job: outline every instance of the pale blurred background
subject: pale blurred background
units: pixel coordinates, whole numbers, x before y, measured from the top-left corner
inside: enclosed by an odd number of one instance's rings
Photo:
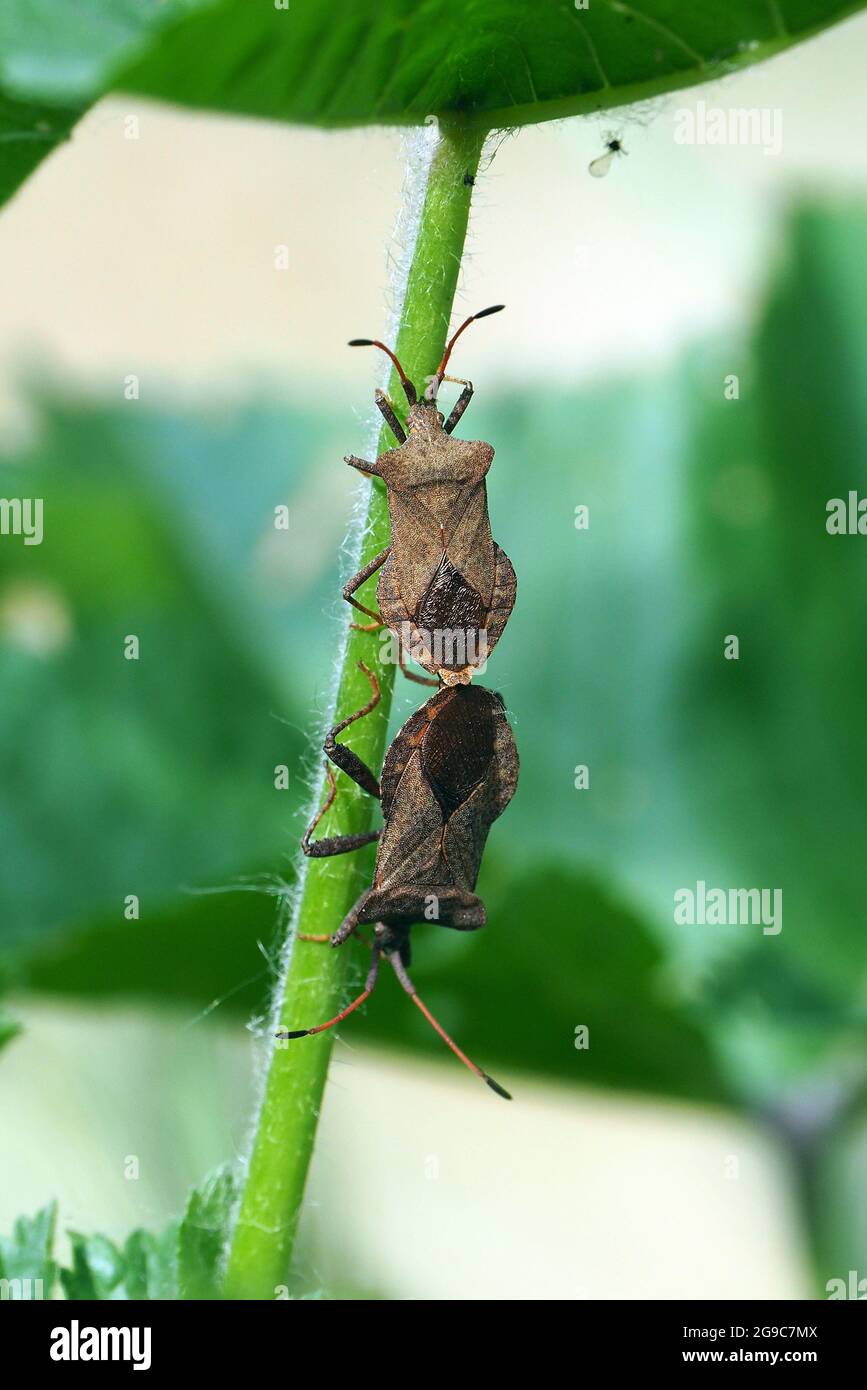
[[[220,413],[262,398],[322,404],[328,391],[357,426],[354,438],[324,437],[297,503],[304,563],[326,577],[344,531],[350,488],[339,457],[364,441],[375,363],[343,347],[349,336],[389,332],[390,242],[409,150],[423,139],[387,130],[328,134],[179,112],[120,97],[100,104],[0,215],[0,406],[8,450],[26,450],[39,433],[33,397],[55,391],[122,404],[126,376],[139,376],[142,403]],[[809,1296],[812,1286],[790,1162],[766,1130],[720,1107],[601,1091],[505,1069],[516,1103],[502,1107],[447,1059],[440,1064],[366,1042],[366,1020],[353,1020],[336,1046],[305,1219],[303,1273],[310,1288],[396,1298],[708,1298]],[[458,308],[505,301],[509,312],[473,331],[461,363],[482,399],[544,386],[573,392],[631,374],[654,378],[710,337],[746,334],[760,313],[787,208],[804,193],[835,203],[863,199],[867,182],[864,82],[867,18],[861,17],[753,71],[666,100],[643,111],[541,127],[503,139],[479,183]],[[11,1002],[26,1028],[0,1062],[0,1230],[56,1195],[64,1226],[121,1237],[136,1224],[155,1229],[181,1206],[187,1188],[209,1166],[243,1151],[251,1103],[251,1035],[216,1008],[204,1023],[193,1009],[60,1001],[21,993]],[[780,108],[784,140],[778,157],[753,146],[698,148],[674,143],[675,113],[700,101],[712,106]],[[608,129],[619,132],[629,153],[599,182],[586,175]],[[449,942],[449,967],[461,996],[463,942]],[[509,477],[491,473],[491,507],[495,520]],[[581,449],[575,440],[572,492],[582,500]],[[124,1180],[124,1157],[140,1155],[140,1180]],[[536,460],[527,457],[521,486],[532,489]],[[298,554],[275,567],[278,581],[292,573]],[[275,270],[275,247],[287,246],[288,269]],[[565,777],[579,752],[565,751]],[[134,115],[140,138],[125,138]],[[493,927],[484,949],[499,950]]]

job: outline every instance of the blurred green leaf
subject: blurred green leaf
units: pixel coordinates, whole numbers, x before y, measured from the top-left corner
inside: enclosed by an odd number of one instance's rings
[[[228,1237],[230,1221],[237,1194],[235,1176],[229,1168],[222,1168],[207,1178],[191,1195],[180,1227],[178,1240],[180,1296],[185,1299],[213,1299],[219,1296],[220,1268]]]
[[[814,1178],[815,1188],[817,1232],[817,1272],[820,1296],[827,1297],[827,1282],[832,1279],[842,1279],[849,1289],[849,1271],[856,1270],[856,1283],[866,1278],[865,1255],[867,1248],[867,1186],[863,1180],[867,1168],[867,1094],[862,1086],[853,1105],[821,1147],[821,1165]],[[863,1285],[860,1297],[864,1297]]]
[[[70,106],[64,107],[23,99],[16,99],[0,91],[0,205],[4,204],[46,157],[69,137],[72,128],[84,110],[84,106]]]
[[[142,1230],[133,1231],[121,1247],[101,1235],[85,1236],[70,1231],[73,1267],[60,1270],[60,1280],[67,1299],[108,1301],[177,1299],[178,1226],[175,1222],[157,1238]]]
[[[67,1299],[78,1300],[101,1300],[124,1297],[123,1280],[125,1265],[122,1252],[108,1239],[99,1235],[86,1237],[76,1232],[69,1232],[72,1251],[72,1268],[60,1270],[61,1282]]]
[[[139,1229],[132,1232],[122,1246],[103,1236],[70,1232],[72,1267],[60,1269],[60,1280],[67,1300],[143,1300],[218,1297],[219,1268],[234,1197],[234,1178],[227,1168],[208,1177],[191,1195],[181,1223],[172,1223],[157,1237]],[[18,1281],[42,1280],[41,1298],[50,1298],[56,1271],[51,1257],[56,1221],[56,1204],[52,1203],[31,1219],[17,1220],[12,1240],[0,1240],[0,1277],[13,1281],[10,1297],[18,1296]],[[21,1297],[38,1296],[26,1291]]]
[[[721,882],[780,887],[783,894],[783,929],[778,938],[740,932],[744,963],[737,974],[744,1036],[754,1035],[757,1004],[767,1020],[765,1054],[779,1047],[778,1080],[793,1063],[806,1070],[828,1047],[865,1037],[863,982],[867,949],[857,910],[867,815],[861,790],[867,773],[863,696],[867,675],[867,578],[857,536],[828,536],[827,500],[867,490],[867,409],[858,383],[864,380],[867,276],[860,250],[867,227],[863,208],[833,216],[810,209],[793,218],[780,277],[766,310],[751,358],[741,353],[741,400],[709,402],[695,387],[700,407],[689,464],[690,563],[686,581],[705,624],[679,665],[683,795],[694,808],[703,834],[726,864]],[[740,636],[740,660],[716,667],[710,658],[726,632]],[[729,987],[730,1021],[722,1036],[731,1037],[738,1010]],[[739,370],[735,356],[719,372]]]
[[[90,99],[100,86],[109,67],[157,29],[210,0],[76,0],[74,5],[57,7],[52,0],[18,0],[14,6],[5,7],[0,26],[0,83],[7,90],[26,95],[37,93],[49,100]]]
[[[0,205],[10,197],[44,158],[70,137],[74,125],[100,93],[107,71],[159,26],[182,15],[204,0],[77,0],[74,5],[57,6],[53,0],[18,0],[0,10]]]
[[[6,962],[11,985],[39,992],[72,994],[82,999],[117,998],[161,1003],[174,1000],[184,1007],[210,1012],[216,1009],[246,1018],[262,1009],[272,983],[271,954],[277,927],[279,899],[288,888],[264,874],[243,876],[244,882],[231,889],[189,894],[172,899],[149,915],[146,924],[119,930],[115,914],[99,917],[80,927],[74,922]]]
[[[20,1025],[14,1021],[0,1016],[0,1050],[22,1031]]]
[[[167,422],[57,409],[44,415],[40,441],[29,456],[0,467],[0,491],[43,499],[46,537],[37,547],[12,537],[0,554],[0,714],[4,729],[0,815],[7,871],[0,873],[0,951],[96,919],[113,920],[116,931],[134,933],[185,889],[232,885],[246,863],[270,856],[274,868],[294,845],[292,816],[303,790],[298,761],[305,746],[297,689],[309,697],[328,662],[329,630],[320,622],[316,667],[308,666],[303,623],[295,646],[284,638],[283,614],[294,594],[280,567],[297,538],[273,530],[274,504],[293,498],[293,466],[274,445],[266,418],[235,422],[231,430],[175,425],[166,441]],[[245,466],[242,497],[236,460],[258,444],[260,465]],[[140,898],[140,918],[126,920],[123,904],[131,893]],[[275,788],[275,768],[293,768],[288,791]],[[123,658],[129,633],[141,642],[138,661]],[[307,626],[318,623],[314,605]]]
[[[26,1300],[51,1298],[57,1271],[52,1256],[56,1219],[56,1203],[50,1203],[31,1218],[21,1217],[16,1222],[11,1238],[0,1238],[0,1278],[9,1282],[3,1297]]]
[[[141,1230],[133,1232],[126,1242],[129,1271],[127,1285],[131,1299],[173,1300],[178,1298],[179,1223],[173,1222],[157,1237]]]

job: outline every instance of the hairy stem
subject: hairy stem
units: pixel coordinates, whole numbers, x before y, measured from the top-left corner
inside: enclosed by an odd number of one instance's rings
[[[244,1186],[226,1270],[225,1293],[228,1298],[274,1298],[277,1286],[286,1282],[334,1036],[329,1032],[310,1038],[272,1045]],[[432,159],[400,315],[397,351],[406,372],[420,386],[436,369],[447,337],[467,229],[472,191],[485,134],[453,127],[442,129]],[[348,954],[357,951],[361,963],[363,948],[352,941],[339,950],[295,940],[296,934],[333,932],[369,880],[371,855],[357,852],[336,858],[305,862],[278,988],[277,1026],[288,1030],[309,1027],[337,1014],[344,999],[344,976]],[[395,667],[379,663],[379,635],[348,630],[331,719],[340,720],[367,702],[371,690],[357,663],[362,659],[379,677],[383,697],[375,713],[353,725],[349,741],[360,757],[378,772],[383,755]],[[339,796],[316,835],[362,832],[370,827],[376,803],[340,773]],[[359,568],[389,544],[390,532],[384,491],[379,483],[371,487],[367,516],[360,525],[356,549]],[[372,607],[375,579],[361,591],[361,601]],[[391,379],[391,396],[397,405],[403,398],[395,375]],[[394,439],[383,429],[380,448],[393,447]]]

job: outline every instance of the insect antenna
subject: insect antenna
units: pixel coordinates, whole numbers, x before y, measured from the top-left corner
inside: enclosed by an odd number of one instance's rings
[[[436,374],[439,381],[443,379],[444,373],[456,341],[470,324],[477,320],[494,314],[503,310],[506,305],[496,305],[487,308],[467,318],[455,332],[446,347],[444,355]]]
[[[354,347],[373,346],[385,352],[395,366],[408,401],[410,405],[416,404],[417,394],[414,386],[407,376],[394,352],[379,340],[359,339],[349,340],[348,345]]]
[[[340,1023],[364,1002],[372,993],[376,985],[380,956],[380,949],[374,945],[371,965],[363,991],[346,1007],[335,1017],[310,1029],[277,1032],[275,1036],[279,1039],[295,1039],[320,1033]]]
[[[430,1024],[461,1062],[475,1075],[484,1081],[493,1091],[504,1099],[511,1100],[511,1096],[496,1080],[486,1073],[468,1058],[447,1033],[420,998],[401,961],[398,954],[394,952],[388,956],[402,986]]]

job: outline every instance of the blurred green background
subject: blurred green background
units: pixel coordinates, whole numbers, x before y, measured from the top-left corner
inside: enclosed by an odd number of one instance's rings
[[[754,268],[736,315],[705,314],[641,362],[544,361],[550,302],[543,296],[526,375],[513,338],[511,369],[480,370],[468,337],[464,358],[478,391],[463,432],[497,446],[488,486],[494,531],[519,573],[519,603],[484,681],[504,693],[521,754],[520,792],[492,834],[480,884],[490,926],[473,938],[418,928],[415,972],[424,997],[465,1049],[514,1088],[526,1112],[495,1117],[393,988],[341,1031],[305,1233],[299,1292],[497,1297],[502,1267],[519,1297],[799,1295],[867,1264],[865,1004],[866,538],[826,534],[827,500],[867,491],[867,202],[858,188],[774,175],[748,215],[735,203],[728,225],[750,240]],[[352,331],[370,331],[368,301],[333,306],[333,347],[314,342],[303,371],[288,385],[250,367],[250,323],[240,332],[246,382],[220,400],[219,383],[173,390],[170,346],[159,383],[127,402],[121,383],[138,358],[113,348],[74,371],[75,347],[58,341],[49,370],[21,340],[5,342],[8,431],[0,469],[0,495],[44,498],[45,543],[0,542],[0,962],[5,1016],[24,1025],[0,1058],[4,1127],[2,1223],[60,1193],[62,1222],[120,1237],[135,1223],[156,1228],[207,1165],[242,1151],[252,1092],[245,1057],[273,981],[280,900],[289,890],[341,622],[342,551],[354,485],[340,458],[363,449],[370,381],[356,363],[330,379],[327,355]],[[783,929],[673,925],[673,893],[701,879],[714,886],[782,888]],[[498,266],[497,296],[472,283],[472,300],[533,301],[536,252]],[[534,149],[491,166],[492,201],[518,196]],[[659,135],[637,177],[662,190],[672,147]],[[402,1221],[423,1223],[414,1264],[384,1195],[397,1183]],[[284,132],[282,158],[311,172],[323,150]],[[470,1251],[449,1264],[428,1223],[466,1232]],[[581,295],[595,258],[584,241],[562,273]],[[143,1155],[144,1184],[124,1189],[119,1169],[128,1153]],[[418,687],[398,683],[395,728],[419,702]],[[172,339],[169,303],[185,293],[170,267],[160,332]],[[140,897],[140,920],[124,919],[125,895]],[[129,633],[140,637],[140,660],[122,659]],[[740,660],[723,659],[726,635],[739,636]],[[48,198],[53,162],[31,186]],[[278,505],[289,505],[289,530],[272,526]],[[590,789],[575,789],[576,766],[590,768]],[[607,262],[608,294],[617,300],[616,262]],[[590,507],[589,530],[574,527],[578,505]],[[286,764],[289,789],[275,789],[274,768]],[[574,1047],[577,1026],[589,1027],[589,1049]],[[497,225],[482,186],[483,225]],[[9,216],[27,218],[27,188]],[[303,335],[303,310],[282,326]],[[611,174],[625,182],[640,154]],[[559,1210],[568,1244],[550,1228]],[[372,247],[378,224],[357,233]]]

